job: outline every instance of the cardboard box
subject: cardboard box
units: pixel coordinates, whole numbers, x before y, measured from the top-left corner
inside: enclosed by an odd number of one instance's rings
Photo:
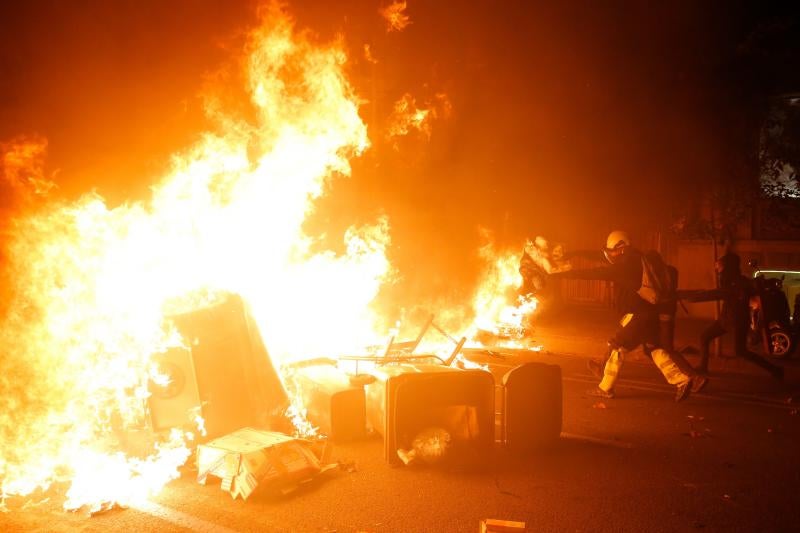
[[[327,441],[316,442],[292,437],[279,432],[261,430],[250,428],[244,428],[197,446],[198,483],[205,484],[209,475],[216,476],[222,480],[221,489],[229,492],[234,499],[240,495],[245,501],[259,484],[286,493],[333,466],[326,464],[330,450]]]

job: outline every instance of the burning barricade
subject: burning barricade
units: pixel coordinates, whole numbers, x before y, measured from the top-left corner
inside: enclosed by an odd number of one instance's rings
[[[196,448],[204,476],[220,476],[234,497],[250,495],[259,481],[280,485],[276,476],[284,467],[293,483],[325,470],[326,460],[293,435],[317,430],[336,439],[357,438],[368,424],[384,437],[388,462],[432,458],[470,442],[485,450],[494,440],[494,384],[489,371],[451,367],[471,332],[460,339],[449,357],[415,356],[402,359],[388,351],[368,372],[343,375],[338,363],[316,368],[292,367],[298,357],[322,353],[345,354],[360,340],[371,338],[382,322],[369,306],[392,273],[386,252],[390,244],[388,219],[382,217],[371,224],[346,229],[338,251],[314,251],[318,236],[305,234],[305,219],[334,176],[350,174],[350,160],[368,148],[367,128],[359,113],[360,102],[342,70],[347,55],[338,43],[316,46],[277,5],[262,11],[263,23],[249,33],[239,75],[246,80],[252,124],[238,113],[226,114],[215,97],[209,118],[220,127],[169,160],[172,168],[153,188],[150,200],[110,206],[95,192],[72,202],[55,201],[16,219],[2,251],[16,283],[2,329],[0,436],[0,508],[8,495],[26,496],[60,478],[70,483],[65,509],[96,508],[150,498],[174,478]],[[501,339],[517,340],[526,311],[501,315],[502,297],[520,276],[516,267],[475,302],[475,309],[500,329],[485,329]],[[293,380],[298,390],[286,390]]]
[[[0,510],[8,499],[48,490],[57,479],[69,485],[65,509],[94,508],[111,499],[122,505],[154,496],[179,472],[199,439],[219,437],[245,427],[273,428],[289,434],[295,430],[280,414],[288,398],[275,368],[301,354],[321,353],[322,345],[339,353],[371,329],[374,319],[366,310],[387,274],[388,220],[379,219],[343,232],[340,252],[312,250],[303,222],[334,176],[350,174],[350,158],[368,149],[367,127],[359,114],[360,101],[342,69],[347,56],[341,42],[319,45],[309,33],[296,31],[291,19],[277,3],[259,11],[260,24],[244,34],[242,55],[234,59],[231,78],[244,82],[236,94],[248,102],[249,113],[227,112],[223,101],[231,80],[209,85],[209,123],[214,127],[170,159],[165,174],[150,187],[150,198],[110,205],[95,191],[74,200],[44,197],[44,172],[9,169],[27,162],[0,144],[0,178],[35,177],[23,181],[41,192],[34,207],[27,201],[3,229],[2,253],[13,287],[6,294],[0,344]],[[233,319],[215,316],[241,313],[235,302],[204,310],[211,295],[239,293],[253,314]],[[167,438],[153,439],[148,451],[125,435],[140,430],[145,420]],[[268,339],[270,354],[252,342],[256,333]],[[314,305],[301,301],[301,294],[314,294]],[[312,323],[316,336],[302,335]],[[137,447],[135,454],[120,448]]]

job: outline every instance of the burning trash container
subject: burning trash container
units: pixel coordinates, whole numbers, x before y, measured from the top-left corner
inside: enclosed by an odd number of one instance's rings
[[[336,367],[336,361],[329,359],[300,362],[289,369],[287,386],[296,388],[306,410],[306,416],[309,422],[318,428],[319,432],[336,442],[355,440],[366,436],[366,417],[365,394],[363,386],[352,385],[348,375]]]
[[[467,457],[488,457],[494,442],[494,379],[491,373],[475,369],[466,370],[433,364],[416,364],[405,363],[380,366],[370,372],[376,379],[365,386],[366,396],[367,422],[384,438],[384,458],[389,464],[396,465],[410,462],[418,458],[429,463],[440,460],[452,450],[457,452],[468,451]]]
[[[151,427],[156,431],[185,426],[193,421],[195,417],[201,414],[201,403],[191,350],[183,348],[173,348],[162,353],[155,354],[152,358],[162,378],[158,383],[150,382],[150,395],[148,399]]]
[[[166,385],[151,384],[150,412],[156,430],[167,424],[173,424],[181,418],[178,412],[186,411],[193,398],[199,403],[197,410],[204,420],[208,439],[214,438],[246,426],[270,428],[283,414],[288,406],[288,396],[274,367],[257,328],[242,299],[236,295],[229,295],[225,300],[216,305],[171,317],[190,350],[175,350],[155,359],[170,380]]]

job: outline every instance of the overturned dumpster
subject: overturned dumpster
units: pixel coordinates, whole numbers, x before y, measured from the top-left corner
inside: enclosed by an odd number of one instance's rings
[[[494,380],[491,373],[478,369],[467,370],[434,364],[416,363],[379,366],[371,372],[375,380],[366,385],[367,413],[368,424],[384,438],[384,458],[389,464],[398,465],[406,461],[410,452],[421,445],[430,449],[433,441],[441,445],[431,453],[444,452],[450,447],[484,457],[490,452],[494,442]]]
[[[197,415],[203,418],[208,440],[247,426],[270,428],[282,425],[281,418],[288,405],[288,397],[255,324],[242,298],[237,295],[228,295],[222,302],[216,305],[171,317],[174,323],[188,345],[188,349],[174,349],[153,358],[168,379],[164,385],[152,384],[149,403],[152,425],[157,430],[186,424]]]

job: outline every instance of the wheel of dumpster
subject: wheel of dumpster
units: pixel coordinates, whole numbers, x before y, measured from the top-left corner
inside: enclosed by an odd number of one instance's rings
[[[791,352],[793,347],[792,344],[792,339],[788,332],[782,329],[771,329],[769,334],[770,344],[770,352],[773,357],[782,358],[788,356]]]

